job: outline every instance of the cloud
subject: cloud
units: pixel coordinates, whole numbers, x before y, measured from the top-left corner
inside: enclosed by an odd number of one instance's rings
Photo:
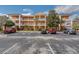
[[[43,13],[47,15],[48,15],[48,11],[44,11]]]
[[[31,9],[25,8],[23,10],[24,13],[21,15],[32,15],[33,13],[33,11]]]
[[[78,18],[78,14],[74,14],[68,18],[70,19],[68,20],[76,20],[74,19]]]
[[[28,15],[32,15],[32,13],[25,13],[27,14],[23,14],[21,15],[27,16]]]
[[[0,13],[0,16],[7,16],[8,18],[8,15],[6,14]]]
[[[25,8],[24,7],[23,12],[32,12],[32,10],[27,8]]]
[[[77,5],[72,6],[74,5],[67,5],[65,6],[57,6],[55,9],[57,13],[65,13],[69,14],[74,12],[78,12],[79,10],[79,6]]]

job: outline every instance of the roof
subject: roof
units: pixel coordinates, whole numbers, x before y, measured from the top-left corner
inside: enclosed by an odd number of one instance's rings
[[[22,14],[8,14],[6,15],[13,16],[18,16]]]
[[[73,14],[59,14],[57,15],[66,16],[71,16]]]
[[[39,12],[34,15],[46,15],[46,14],[42,12]]]

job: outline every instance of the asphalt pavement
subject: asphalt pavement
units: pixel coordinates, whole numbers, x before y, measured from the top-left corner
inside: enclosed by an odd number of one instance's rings
[[[56,34],[42,34],[39,32],[16,32],[18,33],[6,34],[0,33],[0,54],[78,54],[79,52],[79,34],[75,35],[71,35],[63,34],[63,32],[59,32]]]

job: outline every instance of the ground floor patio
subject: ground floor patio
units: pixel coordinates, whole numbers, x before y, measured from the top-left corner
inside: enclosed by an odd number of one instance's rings
[[[44,29],[47,29],[47,26],[20,26],[20,29],[26,31],[40,31]],[[16,26],[16,29],[19,30],[19,26]]]

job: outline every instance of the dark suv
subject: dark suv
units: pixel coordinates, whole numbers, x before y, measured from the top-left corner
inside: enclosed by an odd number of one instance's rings
[[[45,29],[41,31],[41,34],[47,34],[47,29],[46,31]]]
[[[65,29],[64,32],[66,34],[72,34],[76,35],[76,30],[72,29]]]

